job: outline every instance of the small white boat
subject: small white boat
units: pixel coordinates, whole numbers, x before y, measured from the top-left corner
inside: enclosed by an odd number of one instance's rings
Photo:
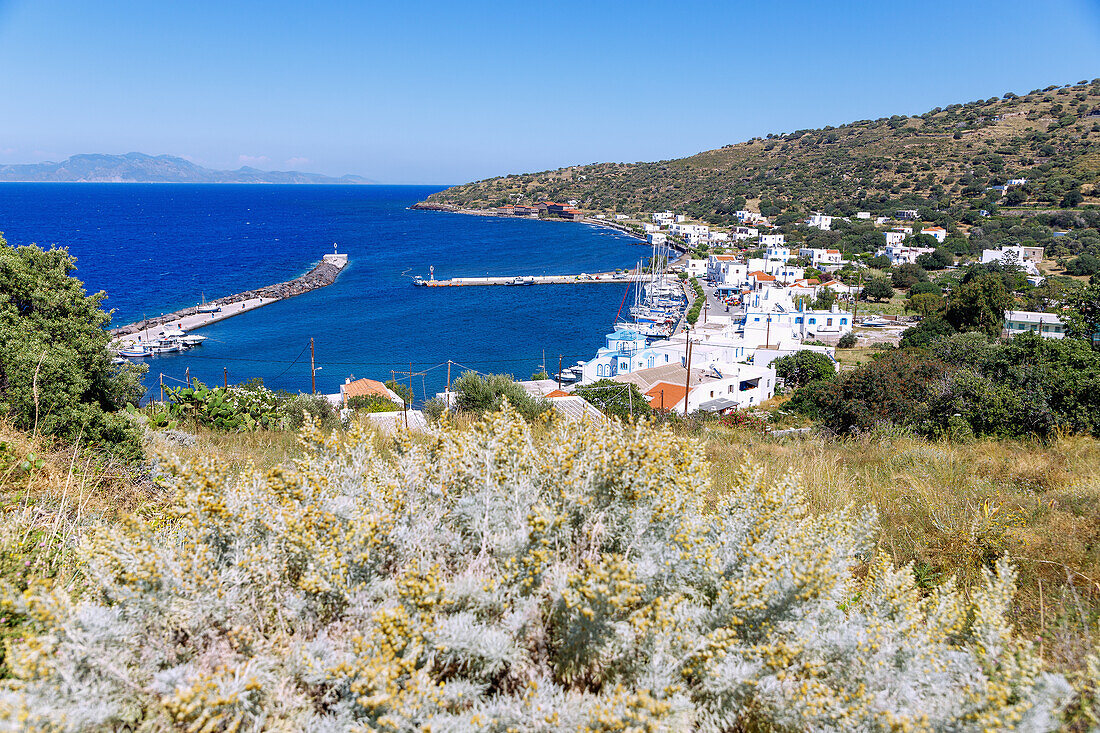
[[[119,349],[118,353],[119,357],[128,358],[142,358],[151,356],[152,352],[144,346],[131,344]]]
[[[200,345],[208,338],[200,335],[186,334],[178,339],[184,346],[189,347]]]
[[[214,304],[206,304],[204,293],[201,301],[197,308],[198,313],[215,313],[221,311],[221,307]]]

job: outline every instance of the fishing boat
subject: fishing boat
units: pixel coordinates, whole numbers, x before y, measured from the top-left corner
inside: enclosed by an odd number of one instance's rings
[[[142,358],[151,356],[152,352],[144,345],[129,344],[119,349],[118,353],[119,357],[130,358]]]
[[[205,336],[189,334],[186,334],[178,339],[184,346],[189,347],[201,345],[208,338]]]

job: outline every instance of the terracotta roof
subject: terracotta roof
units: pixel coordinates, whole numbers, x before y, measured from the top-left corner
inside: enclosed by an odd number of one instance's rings
[[[767,274],[761,271],[757,271],[755,272],[749,273],[749,277],[753,277],[759,281],[775,281],[775,276]]]
[[[387,399],[391,399],[390,393],[383,383],[369,379],[359,379],[359,380],[341,385],[341,390],[345,399],[358,396],[376,395]]]
[[[682,405],[685,395],[685,388],[683,384],[675,384],[667,382],[659,382],[644,394],[650,398],[650,406],[656,408],[675,409],[678,403]]]
[[[735,255],[713,255],[716,260],[723,261],[733,261],[739,258]]]
[[[546,398],[551,398],[558,397],[569,396],[569,393],[558,389],[556,389],[545,395]]]
[[[839,253],[839,250],[837,249],[827,249],[826,252],[829,253]]]

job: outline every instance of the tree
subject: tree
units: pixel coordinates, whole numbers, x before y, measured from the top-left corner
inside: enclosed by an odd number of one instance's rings
[[[1082,202],[1084,198],[1080,191],[1075,189],[1066,193],[1060,204],[1063,207],[1070,208],[1078,206]]]
[[[1091,284],[1082,288],[1067,293],[1064,301],[1067,308],[1063,315],[1070,336],[1097,345],[1096,337],[1100,332],[1100,284]]]
[[[891,274],[891,283],[893,287],[901,289],[907,289],[916,283],[929,281],[926,271],[920,265],[909,263],[905,263],[895,268]]]
[[[15,427],[94,445],[126,460],[141,457],[141,438],[133,423],[117,411],[129,404],[137,404],[145,390],[140,381],[147,367],[131,365],[113,366],[108,349],[111,336],[105,329],[111,317],[99,307],[106,293],[87,295],[81,282],[70,275],[75,269],[75,259],[64,249],[43,250],[35,246],[12,247],[0,236],[0,416],[5,416]]]
[[[771,363],[778,377],[783,379],[786,386],[796,388],[814,381],[832,378],[836,373],[833,363],[826,355],[811,350],[799,350],[792,354],[775,360]]]
[[[912,285],[909,290],[909,296],[925,293],[933,293],[938,295],[942,295],[942,288],[937,284],[929,282],[919,282]]]
[[[948,296],[944,317],[957,331],[980,331],[993,338],[999,335],[1003,325],[1005,311],[1012,303],[1012,296],[1005,287],[1002,278],[993,273],[981,273],[977,270],[972,270]]]
[[[402,400],[404,405],[412,406],[414,399],[414,394],[411,386],[393,380],[385,381],[385,386],[398,395]]]
[[[888,270],[892,264],[891,260],[885,255],[877,255],[867,260],[868,267],[881,270]]]
[[[618,382],[608,379],[602,379],[591,384],[578,386],[575,390],[575,394],[579,395],[606,415],[624,420],[628,420],[651,415],[652,411],[647,397],[639,390],[638,386],[631,382]],[[668,409],[674,405],[666,405]]]
[[[853,332],[849,332],[840,337],[837,343],[837,348],[846,349],[856,348],[858,341],[858,337]]]
[[[920,323],[904,331],[899,345],[901,349],[912,348],[926,348],[940,338],[957,333],[954,327],[939,315],[935,314],[924,318]]]
[[[905,304],[905,309],[925,317],[938,312],[944,308],[944,300],[941,295],[934,293],[918,293],[910,295]]]
[[[891,286],[890,281],[885,277],[875,277],[870,280],[862,290],[861,297],[866,300],[874,300],[879,301],[891,299],[894,295],[894,290]]]

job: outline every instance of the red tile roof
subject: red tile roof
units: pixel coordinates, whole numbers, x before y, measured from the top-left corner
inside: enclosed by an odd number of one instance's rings
[[[675,409],[678,403],[682,406],[685,395],[685,386],[682,384],[674,384],[666,382],[657,382],[645,395],[651,398],[650,403],[651,407],[669,409]]]

